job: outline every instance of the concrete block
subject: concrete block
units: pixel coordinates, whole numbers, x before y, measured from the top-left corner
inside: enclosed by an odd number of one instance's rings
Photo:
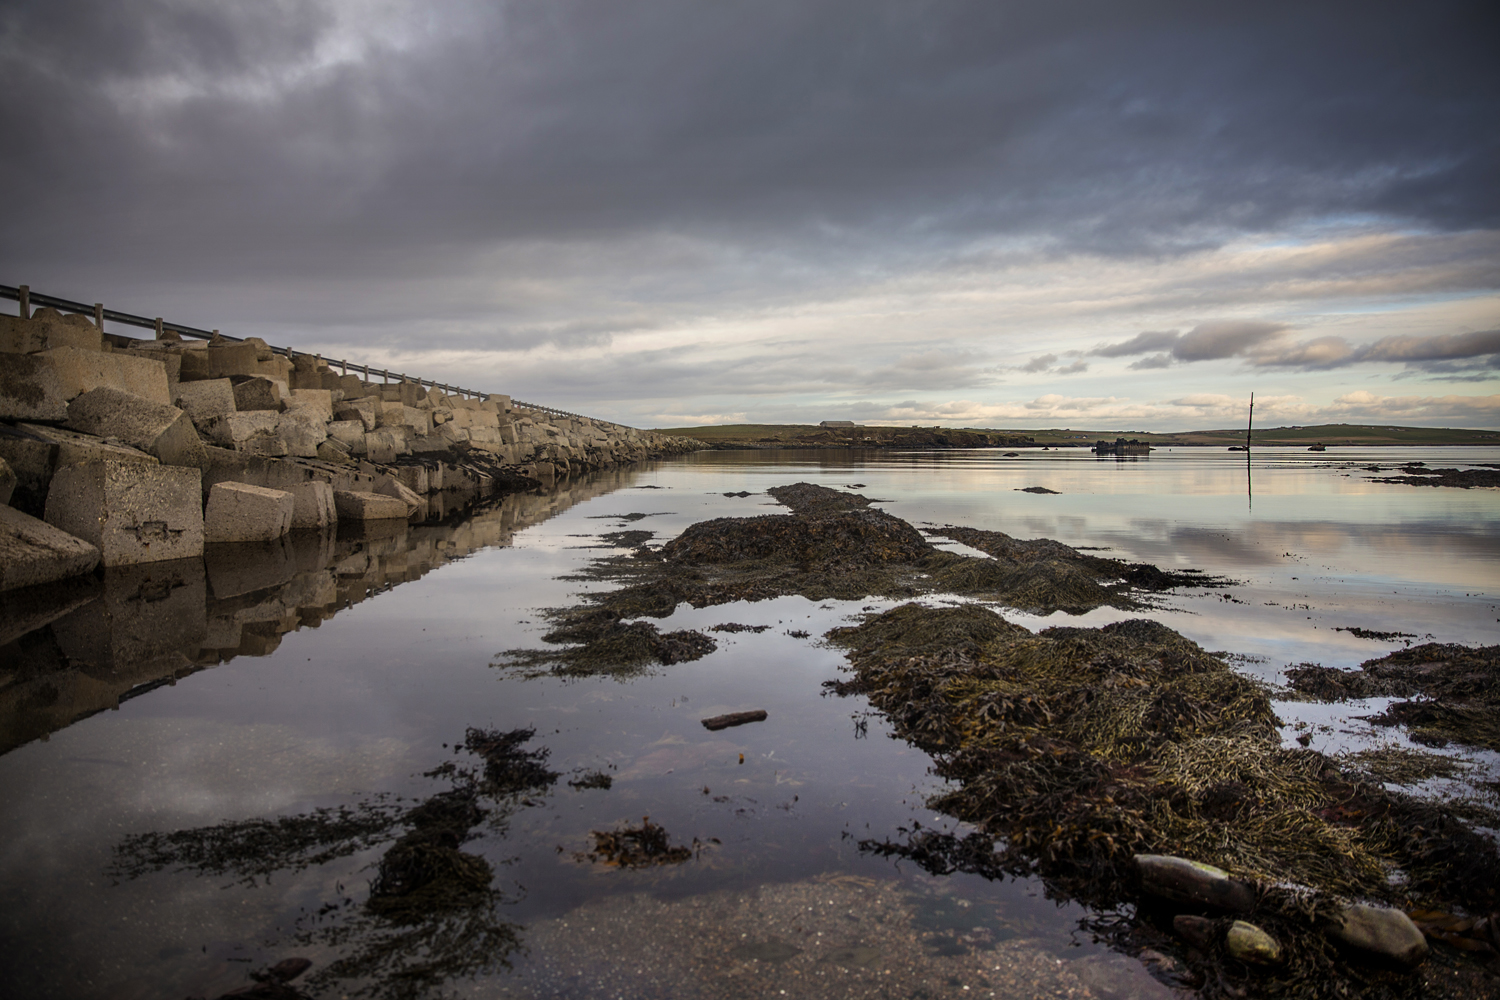
[[[237,412],[206,421],[204,431],[214,442],[247,454],[276,457],[287,454],[286,446],[279,434],[280,414],[274,411],[260,410],[241,413]]]
[[[195,468],[98,459],[58,469],[53,477],[47,499],[45,521],[98,547],[105,567],[201,556],[203,545],[201,472]]]
[[[347,400],[335,407],[334,418],[339,421],[351,421],[356,420],[361,421],[366,432],[375,430],[378,425],[381,400],[369,396],[351,401]]]
[[[504,446],[503,439],[498,428],[490,427],[470,427],[467,432],[469,441],[476,448],[493,453],[498,453]]]
[[[30,319],[13,316],[0,317],[0,353],[34,353],[58,347],[74,347],[95,351],[102,350],[102,334],[87,317],[77,314],[63,314],[47,306],[35,311]]]
[[[421,495],[430,491],[428,467],[422,465],[401,465],[395,467],[392,473],[400,482],[414,493]]]
[[[96,546],[47,523],[8,506],[0,506],[0,591],[46,584],[92,571],[99,562],[100,552]]]
[[[364,449],[365,425],[359,420],[338,420],[327,424],[327,432],[330,439],[337,440],[346,446],[352,453],[362,453]]]
[[[81,394],[68,405],[67,426],[84,433],[113,437],[157,457],[162,463],[170,465],[197,465],[201,460],[202,442],[192,421],[184,411],[173,406],[159,404],[113,388],[100,387]]]
[[[407,504],[401,500],[373,492],[336,490],[334,496],[338,519],[360,521],[399,519],[404,521],[408,515]]]
[[[459,426],[455,423],[450,422],[444,424],[430,436],[441,440],[449,447],[468,441],[470,436],[468,430]]]
[[[211,379],[178,384],[175,390],[173,403],[187,413],[200,430],[206,422],[214,418],[226,416],[237,411],[233,387],[230,379]]]
[[[9,502],[13,506],[35,516],[44,514],[47,492],[56,469],[95,458],[110,458],[156,464],[156,458],[126,445],[106,442],[94,436],[65,429],[36,424],[22,423],[16,425],[0,424],[0,456],[16,475],[15,491]]]
[[[17,477],[15,472],[4,458],[0,456],[0,506],[9,506],[17,481]]]
[[[348,464],[354,460],[344,444],[329,438],[317,445],[316,456],[319,460],[333,464]]]
[[[289,490],[294,499],[294,511],[291,525],[294,530],[321,529],[336,524],[338,517],[333,488],[329,483],[316,480],[293,486]]]
[[[370,462],[378,464],[388,464],[393,463],[405,440],[398,440],[394,433],[387,428],[373,432],[367,433],[365,437],[365,444],[366,456]]]
[[[267,378],[257,376],[230,378],[233,388],[236,410],[241,412],[270,410],[280,412],[283,408],[282,390],[277,382]]]
[[[236,375],[252,375],[260,373],[256,370],[258,350],[256,345],[247,342],[214,345],[200,351],[184,352],[180,377],[182,381],[189,381],[221,378]]]
[[[326,422],[320,418],[318,414],[300,410],[290,410],[281,414],[278,423],[277,433],[285,444],[285,453],[291,456],[314,458],[318,456],[318,447],[327,437]]]
[[[291,529],[295,507],[295,499],[292,493],[241,483],[216,483],[211,489],[203,518],[204,543],[264,541],[281,537]]]
[[[155,359],[62,346],[31,355],[8,354],[0,365],[0,418],[16,420],[59,421],[66,419],[66,404],[82,393],[102,386],[120,389],[162,404],[171,404],[165,368]]]
[[[426,507],[426,503],[424,498],[409,488],[398,479],[390,475],[377,477],[373,492],[400,500],[406,507],[406,517]]]
[[[298,389],[294,388],[283,402],[286,411],[297,410],[325,425],[333,420],[333,408],[332,393],[329,389],[315,388]]]
[[[339,375],[337,388],[342,392],[344,400],[352,400],[366,397],[370,395],[368,388],[357,375]]]

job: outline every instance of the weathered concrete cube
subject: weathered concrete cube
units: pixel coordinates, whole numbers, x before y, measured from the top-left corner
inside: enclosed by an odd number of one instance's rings
[[[205,423],[205,432],[216,442],[247,454],[276,457],[287,454],[286,446],[279,434],[280,414],[274,411],[261,410],[242,413],[233,413],[221,418],[215,418]]]
[[[339,421],[360,421],[367,432],[377,429],[381,402],[378,398],[368,396],[351,401],[347,400],[335,407],[335,418]]]
[[[337,388],[342,392],[344,400],[350,400],[367,397],[370,393],[368,388],[357,375],[339,375]]]
[[[53,477],[47,499],[45,521],[98,547],[105,567],[199,556],[203,550],[203,523],[200,469],[103,459],[60,468]]]
[[[124,352],[110,353],[73,347],[61,347],[34,354],[5,354],[0,365],[0,418],[17,420],[61,421],[67,418],[66,404],[85,391],[104,386],[123,390],[162,404],[171,403],[165,367],[150,357],[133,357]]]
[[[360,420],[337,420],[326,425],[329,438],[339,441],[353,454],[363,454],[365,446],[365,426]]]
[[[366,455],[371,463],[382,464],[390,464],[394,461],[404,441],[398,439],[390,429],[384,429],[369,433],[365,435]]]
[[[92,571],[99,561],[100,553],[97,547],[56,527],[8,506],[0,506],[0,591],[45,584]]]
[[[333,411],[332,392],[326,389],[316,388],[294,388],[282,402],[286,411],[297,411],[312,419],[325,424],[333,421]]]
[[[157,464],[156,458],[130,446],[106,442],[97,437],[62,428],[26,423],[14,425],[0,424],[0,455],[9,465],[17,478],[10,504],[34,516],[42,517],[52,477],[57,468],[97,458],[111,458]]]
[[[179,383],[174,390],[174,404],[186,412],[200,430],[210,420],[226,416],[237,411],[233,387],[229,379],[210,379],[206,380]]]
[[[338,518],[333,487],[327,482],[316,480],[293,486],[289,490],[295,501],[292,528],[297,530],[326,528],[336,523]]]
[[[408,506],[402,500],[372,492],[336,490],[334,496],[337,513],[340,520],[366,521],[399,519],[404,521],[408,515]]]
[[[330,438],[318,445],[316,455],[317,459],[331,464],[342,465],[348,464],[354,461],[345,445]]]
[[[427,506],[424,498],[416,493],[395,477],[388,475],[382,475],[375,480],[374,492],[400,500],[406,505],[406,513],[408,517]]]
[[[81,394],[69,404],[67,424],[72,429],[86,433],[117,438],[156,457],[167,465],[197,465],[201,459],[202,442],[192,421],[184,411],[169,405],[163,405],[113,388],[101,387]]]
[[[180,377],[184,381],[221,378],[236,375],[247,375],[258,374],[257,369],[258,346],[248,343],[226,343],[208,347],[202,351],[184,352]]]
[[[326,423],[315,414],[300,410],[290,410],[280,415],[277,433],[285,444],[285,453],[292,456],[311,458],[318,457],[318,447],[327,437]]]
[[[296,503],[293,493],[240,483],[224,482],[212,486],[204,515],[204,543],[264,541],[281,537],[291,530]]]
[[[402,465],[394,468],[393,473],[400,482],[413,492],[417,494],[425,494],[430,491],[429,470],[425,465]]]
[[[239,376],[230,379],[233,389],[236,410],[241,412],[270,410],[278,412],[284,408],[281,389],[278,383],[268,378]]]
[[[102,347],[102,334],[87,317],[77,314],[63,314],[49,307],[36,310],[30,319],[13,316],[0,317],[0,353],[33,353],[64,346],[100,351]]]

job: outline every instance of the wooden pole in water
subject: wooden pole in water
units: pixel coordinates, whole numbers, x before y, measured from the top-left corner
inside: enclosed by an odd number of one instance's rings
[[[1247,422],[1247,433],[1245,449],[1247,453],[1250,451],[1251,437],[1251,429],[1253,425],[1253,391],[1250,396],[1249,415]]]

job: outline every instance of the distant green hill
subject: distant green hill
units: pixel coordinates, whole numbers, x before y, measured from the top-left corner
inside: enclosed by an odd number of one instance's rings
[[[741,424],[657,429],[660,433],[692,437],[718,448],[855,447],[1092,446],[1097,440],[1134,439],[1156,446],[1228,446],[1244,444],[1246,430],[1238,428],[1161,433],[1126,430],[1045,429],[1031,430],[985,428],[861,426],[827,428],[811,425]],[[1251,444],[1264,446],[1435,445],[1500,445],[1500,430],[1409,427],[1390,425],[1326,424],[1255,429]]]

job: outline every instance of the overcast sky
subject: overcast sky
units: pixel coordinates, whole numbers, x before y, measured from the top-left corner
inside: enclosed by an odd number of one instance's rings
[[[368,0],[7,0],[0,8],[0,282],[395,369],[643,426],[837,419],[974,426],[1175,429],[1238,425],[1251,390],[1266,424],[1335,421],[1494,427],[1500,424],[1500,42],[1494,3],[1270,2],[750,0]]]

